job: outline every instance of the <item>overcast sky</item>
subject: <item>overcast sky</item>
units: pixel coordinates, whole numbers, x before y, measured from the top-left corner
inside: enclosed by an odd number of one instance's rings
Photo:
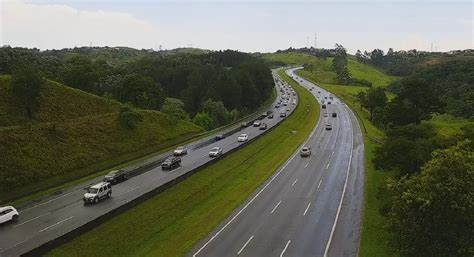
[[[270,52],[291,47],[315,46],[315,32],[317,32],[317,47],[332,48],[336,42],[342,44],[352,53],[357,49],[366,50],[380,48],[385,51],[390,47],[399,50],[417,49],[430,51],[433,43],[433,50],[444,51],[473,48],[474,6],[472,1],[303,1],[270,1],[266,0],[226,1],[207,1],[189,0],[167,1],[98,0],[94,1],[40,1],[0,0],[0,45],[6,45],[45,49],[69,48],[76,46],[127,46],[135,48],[157,48],[161,45],[163,49],[169,49],[189,46],[208,49],[232,49],[250,52]]]

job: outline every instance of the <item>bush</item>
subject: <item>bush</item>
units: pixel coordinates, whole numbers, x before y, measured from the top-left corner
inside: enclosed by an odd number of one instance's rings
[[[143,116],[132,108],[128,106],[125,106],[120,109],[119,116],[120,123],[126,128],[131,130],[135,129],[135,128],[138,123],[143,121]]]

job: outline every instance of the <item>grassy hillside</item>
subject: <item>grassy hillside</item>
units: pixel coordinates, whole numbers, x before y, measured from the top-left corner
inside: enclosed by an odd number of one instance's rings
[[[19,107],[12,98],[10,92],[10,86],[11,76],[0,76],[0,127],[23,125],[27,123],[48,122],[53,122],[64,121],[90,115],[99,115],[118,111],[120,104],[114,101],[105,99],[89,93],[68,87],[52,81],[47,81],[43,86],[39,99],[39,109],[35,112],[33,121],[28,120],[25,109]]]
[[[374,86],[380,86],[384,87],[396,79],[397,77],[390,76],[385,74],[378,69],[370,65],[360,63],[351,55],[348,59],[348,67],[349,71],[354,78],[367,80],[373,83]]]
[[[0,115],[5,124],[14,125],[0,127],[0,182],[0,201],[15,198],[70,181],[168,147],[191,138],[203,130],[190,122],[182,121],[174,125],[168,121],[168,115],[155,111],[138,110],[143,116],[143,121],[133,130],[126,129],[120,124],[118,117],[120,104],[51,82],[46,84],[41,95],[40,108],[36,116],[36,122],[28,122],[24,114],[11,103],[8,91],[8,78],[2,77],[0,85],[0,95],[3,100],[0,104]]]
[[[313,96],[294,82],[293,87],[298,93],[300,97],[300,103],[293,114],[284,121],[275,129],[239,151],[231,154],[220,161],[204,169],[177,185],[99,226],[93,230],[52,251],[49,256],[103,256],[104,254],[114,256],[184,256],[200,240],[205,237],[229,215],[280,167],[307,137],[314,127],[319,115],[319,107]],[[146,238],[146,240],[130,240],[130,238]],[[103,244],[103,237],[107,237],[107,243]],[[285,79],[290,80],[286,75],[280,73]],[[295,134],[290,134],[294,130],[299,132]]]

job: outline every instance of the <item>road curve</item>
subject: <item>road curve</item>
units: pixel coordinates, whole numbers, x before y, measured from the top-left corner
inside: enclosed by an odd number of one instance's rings
[[[209,139],[201,140],[193,144],[188,145],[189,151],[188,155],[182,157],[182,164],[180,168],[169,171],[162,171],[160,167],[154,168],[142,174],[135,176],[124,182],[113,186],[113,193],[112,198],[104,200],[97,204],[85,206],[82,201],[82,197],[85,192],[84,188],[91,184],[98,183],[102,178],[97,178],[65,190],[60,194],[51,196],[33,205],[20,210],[20,219],[15,223],[0,224],[0,257],[11,256],[19,256],[86,224],[91,221],[122,206],[168,182],[205,164],[211,160],[208,155],[211,148],[215,146],[221,146],[225,153],[241,145],[237,140],[237,136],[241,133],[247,133],[250,140],[265,132],[256,127],[250,126],[214,143],[202,145],[201,142]],[[284,119],[279,117],[279,110],[274,108],[275,102],[271,108],[275,113],[273,119],[266,118],[262,120],[271,128]],[[298,98],[291,95],[288,114],[294,111],[296,105],[290,104]],[[278,96],[282,95],[278,89]]]
[[[324,257],[357,256],[359,243],[363,202],[364,164],[364,149],[362,133],[355,116],[347,106],[330,93],[295,74],[296,68],[285,71],[300,84],[312,92],[316,100],[326,104],[327,108],[322,110],[318,124],[304,145],[312,148],[312,155],[308,157],[300,157],[298,151],[260,188],[225,221],[193,249],[188,256],[319,256]],[[326,124],[332,124],[332,131],[325,130]],[[337,113],[337,117],[332,117],[332,113]],[[323,115],[327,112],[328,116]]]

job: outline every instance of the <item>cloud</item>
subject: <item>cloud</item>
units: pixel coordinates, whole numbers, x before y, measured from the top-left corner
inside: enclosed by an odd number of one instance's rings
[[[55,4],[39,4],[25,3],[17,0],[7,1],[1,2],[0,39],[0,45],[7,45],[27,47],[36,47],[41,49],[62,48],[67,48],[75,46],[87,46],[91,43],[95,46],[129,46],[137,48],[153,48],[160,33],[157,28],[148,22],[140,20],[126,13],[102,11],[88,11],[78,10],[65,5]]]

